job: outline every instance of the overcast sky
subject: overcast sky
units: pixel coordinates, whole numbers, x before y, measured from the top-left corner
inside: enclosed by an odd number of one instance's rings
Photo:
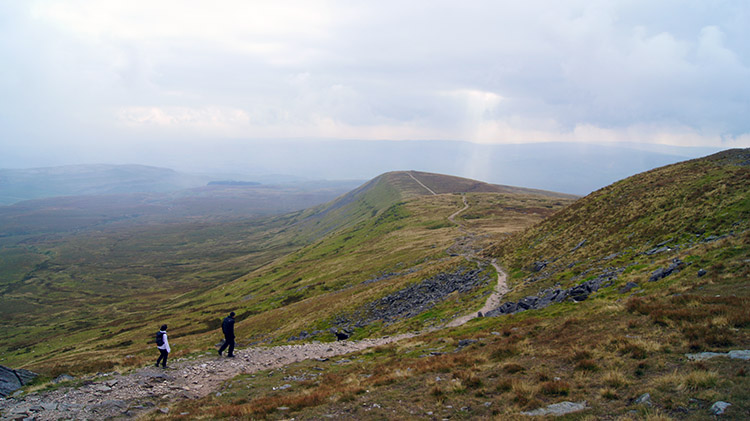
[[[745,0],[603,1],[269,1],[11,0],[0,2],[0,146],[6,167],[9,159],[90,149],[121,150],[130,144],[208,142],[218,139],[305,138],[412,140],[464,140],[478,143],[579,142],[633,142],[722,147],[750,147],[750,3]]]

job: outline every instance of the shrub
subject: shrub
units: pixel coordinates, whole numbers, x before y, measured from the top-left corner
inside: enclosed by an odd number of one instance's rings
[[[548,396],[568,396],[570,389],[570,384],[564,381],[548,381],[541,384],[540,389],[541,393]]]
[[[516,346],[509,344],[501,344],[495,347],[492,351],[490,355],[491,360],[500,361],[518,354],[518,350]]]
[[[512,390],[512,385],[513,387],[512,381],[509,379],[503,379],[497,383],[496,388],[497,392],[502,393],[507,392]]]
[[[512,374],[525,371],[524,367],[518,364],[514,363],[509,363],[504,366],[503,369],[506,373]]]
[[[598,371],[599,369],[598,365],[596,363],[593,359],[582,359],[576,363],[575,369],[577,370],[590,371]]]

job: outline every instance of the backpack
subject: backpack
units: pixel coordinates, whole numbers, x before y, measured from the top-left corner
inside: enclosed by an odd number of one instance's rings
[[[161,346],[165,344],[164,343],[163,337],[164,333],[160,331],[156,333],[156,342],[157,346]]]

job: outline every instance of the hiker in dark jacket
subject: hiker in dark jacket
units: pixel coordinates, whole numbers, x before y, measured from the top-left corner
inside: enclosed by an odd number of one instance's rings
[[[167,324],[161,326],[160,330],[157,334],[157,348],[160,352],[160,355],[156,362],[155,366],[158,367],[161,362],[163,368],[167,368],[167,361],[168,355],[171,351],[170,346],[168,340],[168,336],[166,332],[167,328]],[[161,338],[161,345],[159,342],[159,335]]]
[[[222,325],[222,330],[225,337],[225,341],[217,353],[221,356],[223,351],[228,347],[228,352],[227,357],[234,357],[233,352],[235,345],[234,325],[235,321],[234,317],[236,313],[231,312],[228,317],[224,318]]]

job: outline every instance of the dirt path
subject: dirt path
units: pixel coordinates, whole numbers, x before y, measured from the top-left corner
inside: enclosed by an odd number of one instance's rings
[[[462,224],[458,223],[456,223],[455,218],[457,216],[462,213],[466,210],[469,209],[469,205],[465,195],[462,195],[462,198],[464,206],[463,208],[457,211],[452,214],[447,218],[450,222],[455,224],[457,225],[464,230],[466,230],[465,229]]]
[[[424,188],[433,195],[437,195],[437,193],[436,193],[428,187],[415,177],[413,176],[411,172],[407,172],[408,175],[416,182],[421,186]]]
[[[264,370],[272,369],[309,359],[318,359],[323,364],[329,358],[417,336],[419,332],[355,341],[343,341],[331,343],[312,343],[271,347],[252,347],[237,350],[235,359],[223,358],[211,352],[199,357],[172,361],[169,370],[149,366],[125,375],[114,373],[83,380],[83,385],[63,387],[53,391],[29,394],[19,399],[0,399],[0,420],[12,420],[28,418],[39,420],[78,419],[98,419],[122,416],[131,417],[162,407],[166,407],[175,400],[199,398],[218,391],[224,382],[241,374],[249,374]],[[470,261],[481,262],[472,248],[474,234],[454,218],[471,207],[463,195],[464,207],[446,218],[458,226],[464,236],[456,241],[457,254]],[[506,275],[496,262],[490,262],[498,274],[498,282],[493,292],[479,311],[483,314],[499,305],[502,296],[507,292]],[[454,319],[445,326],[450,327],[459,326],[476,317],[477,312]],[[433,194],[435,193],[410,174],[412,178]]]

